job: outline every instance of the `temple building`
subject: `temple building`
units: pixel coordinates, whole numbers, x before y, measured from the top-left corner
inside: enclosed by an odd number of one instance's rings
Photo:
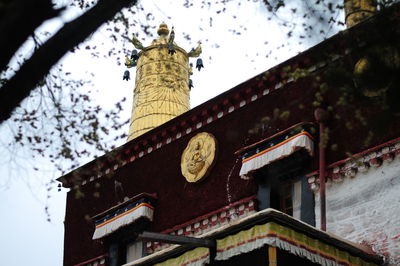
[[[192,67],[190,60],[197,60],[195,67],[202,68],[201,46],[188,52],[174,43],[174,30],[162,23],[158,30],[159,37],[146,47],[134,37],[132,42],[136,49],[126,60],[127,68],[137,67],[131,124],[127,143],[58,179],[68,191],[65,221],[64,266],[179,265],[400,265],[400,106],[397,101],[400,97],[400,5],[396,4],[377,12],[372,0],[345,1],[347,29],[290,59],[242,83],[193,109],[189,107]],[[129,80],[129,72],[123,76]]]

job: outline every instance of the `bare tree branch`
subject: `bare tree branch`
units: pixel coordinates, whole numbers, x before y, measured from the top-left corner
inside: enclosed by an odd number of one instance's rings
[[[21,67],[15,75],[0,88],[0,124],[11,116],[12,111],[20,104],[22,100],[26,98],[35,87],[39,81],[43,79],[53,65],[57,63],[66,53],[85,39],[105,22],[113,18],[115,14],[124,7],[136,4],[138,0],[122,0],[118,1],[110,0],[99,0],[95,6],[84,14],[75,20],[65,24],[57,33],[39,48]]]
[[[57,16],[64,9],[53,9],[53,3],[49,0],[40,0],[32,1],[18,0],[16,1],[12,1],[1,8],[0,15],[0,31],[4,38],[0,38],[0,71],[3,71],[18,48],[26,41],[29,36],[33,34],[34,30],[42,24],[46,20]]]

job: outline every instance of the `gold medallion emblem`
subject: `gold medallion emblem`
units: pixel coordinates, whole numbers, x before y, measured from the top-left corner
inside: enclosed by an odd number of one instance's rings
[[[205,177],[213,163],[215,157],[216,149],[216,142],[214,136],[209,133],[203,132],[198,134],[191,138],[187,146],[183,152],[181,159],[181,172],[188,182],[196,182],[200,180]]]

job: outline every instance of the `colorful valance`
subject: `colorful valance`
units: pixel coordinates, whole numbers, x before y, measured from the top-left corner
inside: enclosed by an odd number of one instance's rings
[[[203,247],[199,247],[192,250],[186,252],[180,256],[176,258],[169,259],[161,263],[155,264],[155,266],[174,266],[178,265],[193,266],[200,266],[204,265],[210,261],[210,253],[208,248]]]
[[[312,135],[303,127],[298,127],[271,139],[266,140],[253,147],[250,148],[245,151],[242,156],[242,166],[240,170],[240,176],[246,179],[249,173],[273,162],[288,156],[300,149],[305,149],[313,157],[314,144]]]
[[[288,251],[296,256],[303,257],[315,263],[325,266],[341,265],[368,266],[377,265],[365,261],[333,246],[316,239],[314,239],[285,226],[277,224],[273,222],[254,226],[250,229],[241,231],[233,235],[231,235],[217,241],[217,249],[216,260],[227,260],[232,257],[243,253],[247,253],[266,245],[273,246]]]
[[[142,218],[152,221],[153,217],[154,208],[149,200],[145,199],[140,200],[113,210],[99,217],[95,222],[95,231],[92,239],[98,239],[103,237],[114,232],[120,228],[124,226],[128,225]]]
[[[362,266],[383,265],[383,260],[378,256],[369,250],[319,230],[292,217],[273,209],[266,209],[256,213],[205,233],[198,237],[216,240],[216,250],[211,252],[208,248],[204,247],[195,248],[190,250],[190,247],[175,245],[124,265],[125,266],[133,266],[156,265],[160,266],[177,265],[207,265],[211,259],[210,255],[215,254],[214,261],[235,261],[235,257],[268,246],[268,250],[272,250],[276,249],[284,254],[290,253],[294,256],[299,257],[324,266],[344,265],[353,266]]]

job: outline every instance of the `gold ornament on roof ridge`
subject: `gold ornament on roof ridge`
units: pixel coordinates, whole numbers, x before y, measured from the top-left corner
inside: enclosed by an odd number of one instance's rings
[[[165,36],[169,34],[169,30],[167,24],[163,23],[162,22],[159,26],[159,27],[157,31],[157,32],[159,36],[165,35]]]
[[[170,31],[165,23],[161,23],[157,31],[159,37],[153,40],[149,46],[145,47],[135,34],[131,39],[126,37],[139,51],[133,50],[130,56],[126,56],[125,61],[126,68],[136,67],[136,74],[132,113],[130,127],[128,137],[128,141],[148,131],[189,110],[190,108],[190,89],[194,86],[190,77],[192,73],[192,67],[189,63],[189,57],[198,57],[202,53],[200,44],[188,53],[174,42],[175,38],[175,32],[173,26]],[[200,70],[203,66],[203,61],[199,58],[196,63],[196,68]],[[131,77],[127,69],[124,74],[123,79],[128,81]]]

